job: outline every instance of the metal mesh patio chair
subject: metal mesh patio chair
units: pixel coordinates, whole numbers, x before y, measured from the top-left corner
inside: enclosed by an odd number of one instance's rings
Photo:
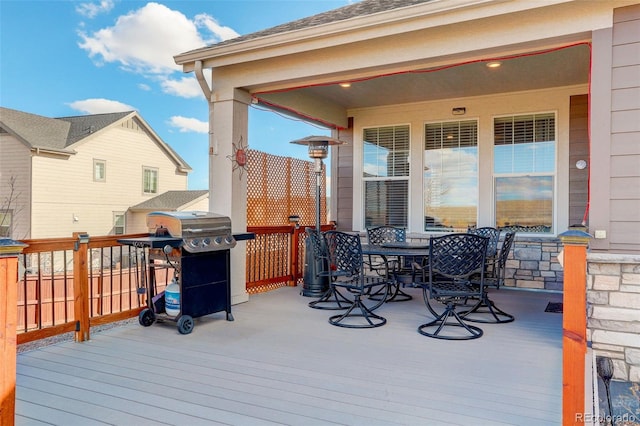
[[[425,303],[430,313],[434,316],[434,320],[419,326],[418,332],[426,336],[440,339],[455,340],[465,340],[478,338],[482,336],[483,332],[480,328],[466,323],[458,311],[458,307],[470,298],[481,298],[484,290],[483,278],[488,238],[466,233],[468,234],[452,234],[439,237],[431,237],[428,262],[428,268],[425,270],[429,280],[423,283],[423,295]],[[430,300],[436,301],[444,305],[444,310],[440,314],[430,305]],[[470,282],[470,278],[474,273],[479,273],[481,279],[475,283]],[[451,327],[456,327],[456,332],[452,331]]]
[[[326,291],[316,300],[309,302],[308,306],[315,309],[330,310],[337,310],[346,309],[351,305],[352,301],[341,293],[333,286],[329,285]],[[307,237],[310,242],[309,246],[313,253],[313,257],[320,260],[322,266],[321,270],[317,270],[316,274],[331,278],[328,265],[329,261],[324,238],[316,229],[310,228],[306,228]]]
[[[336,326],[350,328],[370,328],[382,326],[386,323],[386,319],[372,312],[385,302],[389,287],[388,274],[374,275],[365,274],[360,236],[337,231],[326,231],[324,236],[329,257],[330,286],[339,289],[344,289],[354,297],[346,312],[329,317],[329,323]],[[382,297],[378,300],[371,300],[367,296],[376,293]]]
[[[388,302],[397,301],[407,301],[412,299],[412,296],[403,292],[400,287],[406,285],[415,283],[416,271],[412,264],[416,259],[399,256],[393,260],[378,256],[368,255],[368,261],[366,262],[370,269],[380,274],[383,271],[391,274],[392,279],[390,283]],[[389,243],[406,242],[406,233],[405,228],[384,225],[370,228],[367,228],[367,237],[369,244],[376,245],[381,245]],[[376,294],[371,297],[376,299],[380,296]]]
[[[489,238],[487,249],[487,258],[490,259],[496,256],[500,237],[501,230],[493,227],[481,227],[479,228],[468,228],[468,233],[476,235],[484,236]]]
[[[514,316],[499,309],[489,297],[488,288],[493,288],[498,289],[504,284],[507,258],[511,249],[515,236],[515,232],[506,232],[502,246],[498,254],[493,261],[487,261],[491,265],[486,268],[484,276],[484,283],[482,295],[478,303],[469,310],[460,314],[466,321],[484,323],[506,323],[514,321]],[[478,316],[474,314],[490,314],[489,319],[484,315]],[[475,276],[471,279],[475,282]]]

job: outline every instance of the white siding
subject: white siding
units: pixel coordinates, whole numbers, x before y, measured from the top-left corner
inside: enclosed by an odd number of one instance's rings
[[[14,225],[11,237],[17,240],[30,238],[30,218],[31,214],[30,203],[30,172],[31,168],[30,155],[30,151],[25,145],[9,134],[3,133],[0,136],[0,209],[6,209],[7,207],[12,210]],[[15,178],[15,182],[13,195],[11,195],[10,179]],[[10,207],[8,206],[9,198],[12,198]]]
[[[107,235],[113,233],[113,211],[126,211],[129,207],[168,190],[187,190],[187,174],[178,172],[175,164],[144,131],[115,126],[86,139],[80,144],[73,147],[78,153],[65,160],[42,156],[34,157],[33,177],[34,181],[33,208],[34,237],[40,238],[70,236],[73,232],[80,231],[87,232],[91,235]],[[152,167],[159,169],[158,194],[146,195],[142,193],[142,167]],[[93,179],[93,159],[105,160],[106,164],[106,181],[96,183]]]

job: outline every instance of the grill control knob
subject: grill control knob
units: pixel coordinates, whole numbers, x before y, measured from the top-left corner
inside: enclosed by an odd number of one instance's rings
[[[215,244],[219,244],[218,245],[222,243],[222,237],[219,236],[214,239]]]
[[[210,245],[211,243],[211,239],[209,238],[204,238],[202,241],[204,247],[205,245],[205,247]]]
[[[234,239],[232,235],[229,235],[225,237],[225,241],[228,245],[229,244],[233,243]]]

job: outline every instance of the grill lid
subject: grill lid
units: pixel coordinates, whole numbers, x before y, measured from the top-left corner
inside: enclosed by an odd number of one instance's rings
[[[168,234],[172,237],[183,239],[184,249],[190,252],[203,252],[216,250],[229,249],[237,245],[231,230],[231,221],[229,217],[206,211],[183,211],[181,212],[152,212],[147,215],[147,225],[150,233],[157,236]]]

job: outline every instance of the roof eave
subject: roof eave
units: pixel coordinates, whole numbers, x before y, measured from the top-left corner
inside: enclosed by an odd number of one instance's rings
[[[239,55],[246,55],[248,60],[258,60],[278,56],[278,49],[286,49],[295,44],[298,52],[327,46],[327,38],[333,36],[332,47],[341,44],[337,37],[343,37],[342,43],[351,43],[389,35],[404,33],[424,28],[423,18],[432,18],[431,26],[440,26],[501,13],[509,13],[538,6],[515,0],[434,0],[428,2],[401,8],[288,31],[272,34],[228,44],[214,45],[182,53],[173,57],[176,64],[182,65],[184,73],[194,71],[196,61],[202,61],[204,68],[237,64]],[[575,0],[548,0],[544,5],[570,2]],[[478,7],[485,7],[485,11],[478,14]],[[441,19],[447,14],[451,17],[446,20]],[[308,44],[301,50],[303,43]],[[415,22],[415,26],[410,23]]]

